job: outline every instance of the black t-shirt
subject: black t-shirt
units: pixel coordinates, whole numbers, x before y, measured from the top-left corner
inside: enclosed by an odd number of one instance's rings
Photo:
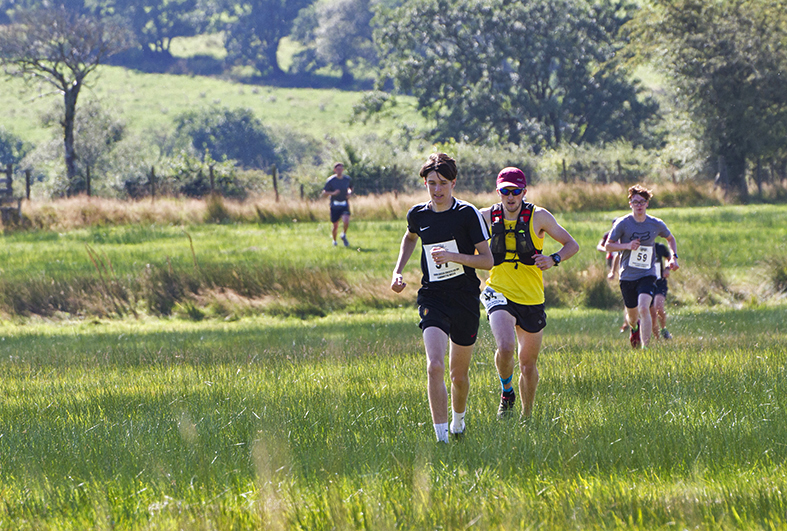
[[[475,244],[488,240],[490,236],[485,222],[479,211],[471,204],[454,198],[454,205],[448,210],[439,213],[432,210],[429,202],[415,205],[409,211],[407,215],[408,230],[420,237],[422,245],[421,263],[422,277],[422,286],[419,292],[446,291],[459,291],[480,294],[480,282],[474,268],[450,262],[439,267],[432,261],[430,251],[433,246],[438,245],[449,251],[472,255],[475,251]]]
[[[330,192],[339,190],[339,193],[330,197],[330,202],[332,206],[335,203],[339,203],[344,207],[348,198],[348,189],[352,187],[350,176],[344,175],[340,178],[333,174],[327,181],[324,187],[325,192]]]

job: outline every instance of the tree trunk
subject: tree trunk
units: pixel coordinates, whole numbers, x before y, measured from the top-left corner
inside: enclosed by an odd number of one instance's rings
[[[69,195],[71,195],[70,189],[77,174],[76,167],[76,156],[74,148],[74,128],[75,122],[76,104],[80,86],[76,84],[64,93],[64,119],[62,123],[64,134],[64,146],[65,162],[67,177],[69,188]]]
[[[729,183],[729,191],[733,193],[738,199],[744,202],[748,200],[748,187],[746,179],[746,158],[737,154],[732,154],[725,157],[727,168]]]

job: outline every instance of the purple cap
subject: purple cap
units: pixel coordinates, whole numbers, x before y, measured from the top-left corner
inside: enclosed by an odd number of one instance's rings
[[[497,182],[497,190],[508,187],[526,188],[527,184],[526,177],[523,171],[514,167],[506,167],[498,173]]]

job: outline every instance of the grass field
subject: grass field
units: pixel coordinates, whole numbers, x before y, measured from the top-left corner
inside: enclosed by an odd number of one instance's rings
[[[414,102],[402,97],[395,116],[364,124],[348,125],[352,107],[362,99],[364,93],[334,89],[284,88],[246,84],[235,81],[208,77],[143,73],[112,66],[100,66],[88,80],[89,87],[80,94],[80,103],[93,99],[115,112],[125,121],[130,132],[138,134],[160,133],[171,129],[174,117],[180,113],[206,107],[249,108],[267,127],[283,128],[319,139],[357,138],[372,133],[387,136],[396,133],[405,124],[418,130],[424,127],[424,121],[416,111]],[[53,108],[62,108],[62,98],[46,84],[27,85],[18,79],[1,78],[0,86],[0,123],[5,129],[29,142],[39,142],[59,137],[56,133],[41,127],[39,115]]]
[[[778,528],[787,525],[785,468],[787,426],[783,307],[755,310],[677,310],[672,313],[675,341],[634,352],[617,332],[618,311],[552,310],[540,363],[542,379],[533,419],[500,423],[494,418],[498,397],[489,327],[484,322],[472,367],[467,438],[445,447],[435,445],[425,397],[423,360],[414,309],[390,310],[306,320],[254,318],[234,322],[100,321],[2,327],[0,343],[0,463],[2,467],[0,527],[7,529],[236,529],[256,527],[308,529],[479,528],[665,528],[669,527]]]
[[[303,319],[249,311],[229,319],[153,318],[140,308],[137,318],[108,319],[93,315],[10,318],[0,324],[0,529],[310,529],[714,528],[777,529],[787,527],[787,452],[785,303],[769,282],[769,262],[784,256],[787,208],[776,206],[655,210],[676,231],[683,267],[675,277],[669,326],[676,339],[634,352],[619,331],[621,310],[600,310],[572,305],[551,308],[540,362],[541,382],[532,419],[499,422],[495,416],[499,394],[490,329],[483,319],[472,365],[467,437],[446,447],[435,444],[426,401],[424,359],[413,299],[417,282],[417,259],[410,260],[408,292],[377,308],[365,298],[354,309]],[[118,278],[133,277],[150,262],[180,270],[226,266],[233,270],[271,271],[319,283],[318,269],[343,278],[350,291],[361,285],[382,298],[405,225],[402,219],[352,223],[352,250],[328,246],[328,223],[102,226],[62,231],[5,234],[0,258],[6,283],[38,278],[41,285],[57,279],[64,287],[96,272],[85,245],[112,262]],[[583,250],[558,270],[565,287],[603,260],[594,245],[611,220],[609,213],[558,214]],[[699,293],[716,292],[715,302]]]

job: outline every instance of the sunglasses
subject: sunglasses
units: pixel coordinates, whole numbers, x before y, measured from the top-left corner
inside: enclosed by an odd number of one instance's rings
[[[504,188],[503,189],[499,189],[499,191],[502,195],[506,196],[510,195],[517,196],[523,193],[525,189],[519,188],[512,189]]]

